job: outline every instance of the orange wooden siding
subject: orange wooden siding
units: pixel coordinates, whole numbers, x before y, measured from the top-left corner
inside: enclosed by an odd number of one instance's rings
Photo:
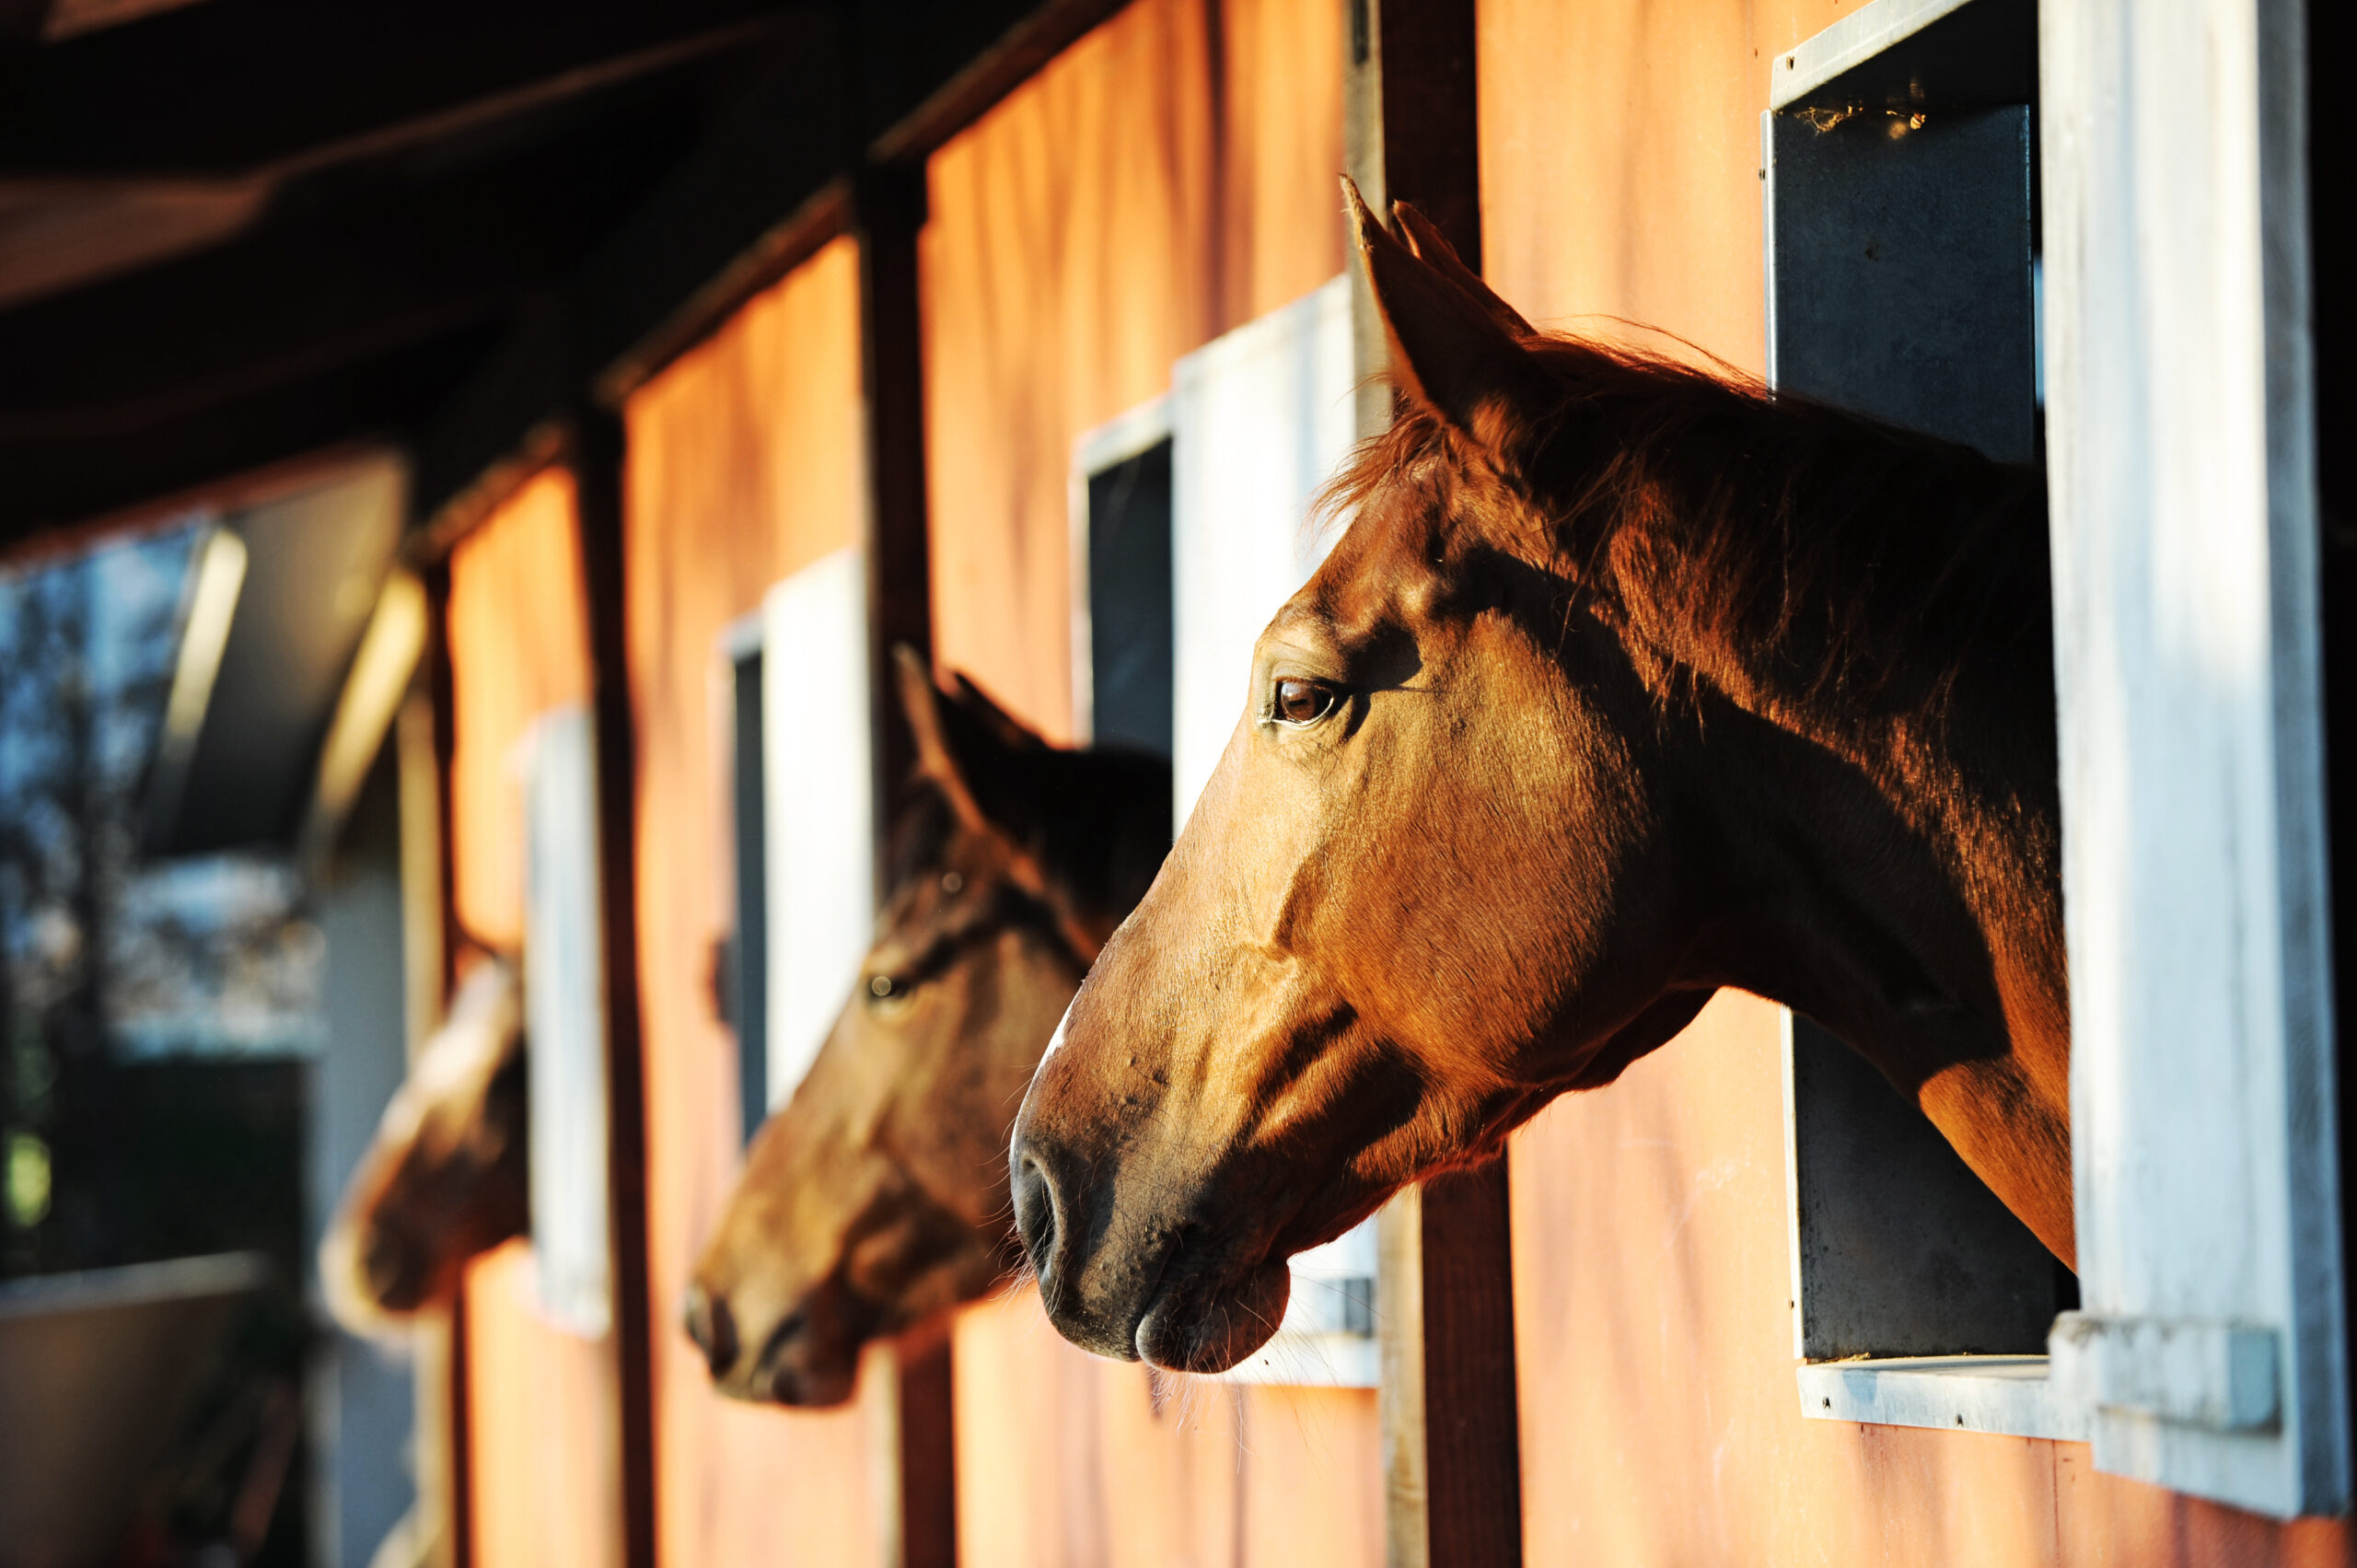
[[[527,482],[459,543],[449,561],[448,636],[455,687],[451,826],[458,918],[465,935],[510,952],[523,942],[523,784],[516,748],[534,720],[552,708],[586,701],[589,689],[586,634],[572,477],[552,468]]]
[[[931,160],[931,219],[922,238],[928,448],[937,648],[944,664],[965,669],[1055,739],[1072,734],[1066,481],[1074,436],[1167,389],[1172,361],[1222,332],[1302,295],[1342,270],[1345,250],[1336,178],[1341,167],[1341,9],[1332,0],[1139,0],[1059,57]]]
[[[519,1238],[475,1260],[467,1277],[475,1559],[476,1568],[617,1568],[621,1561],[616,1462],[617,1364],[610,1340],[584,1341],[539,1316],[530,1244]]]
[[[521,946],[524,867],[523,792],[517,747],[534,720],[552,708],[586,700],[589,685],[573,482],[563,470],[551,470],[530,480],[470,534],[451,555],[448,627],[454,691],[451,830],[458,920],[466,935],[512,952]],[[615,1489],[616,1369],[611,1341],[584,1341],[547,1322],[534,1310],[528,1248],[519,1241],[475,1261],[467,1283],[474,1540],[478,1568],[599,1568],[618,1562],[619,1494]]]
[[[2346,1527],[2316,1520],[2286,1527],[2095,1472],[2084,1445],[1802,1420],[1793,1372],[1778,1012],[1765,1002],[1724,993],[1683,1036],[1603,1092],[1560,1100],[1515,1139],[1512,1151],[1527,1555],[1536,1568],[1674,1563],[2014,1565],[2311,1564],[2351,1561]],[[1759,125],[1773,56],[1856,8],[1856,0],[1618,0],[1565,6],[1553,0],[1480,0],[1479,60],[1485,255],[1489,275],[1509,300],[1543,325],[1617,331],[1613,317],[1658,327],[1753,373],[1764,365]]]
[[[965,1311],[958,1321],[956,1360],[962,1565],[1035,1564],[1041,1568],[1291,1568],[1382,1562],[1379,1439],[1367,1390],[1248,1388],[1202,1379],[1154,1377],[1142,1366],[1093,1359],[1055,1336],[1028,1290]]]
[[[1173,361],[1215,336],[1306,293],[1342,269],[1341,6],[1333,0],[1139,0],[1062,54],[931,162],[931,219],[923,239],[927,410],[937,649],[942,664],[968,671],[1054,739],[1071,736],[1067,476],[1075,436],[1167,389]],[[1382,1556],[1379,1445],[1373,1392],[1187,1385],[1156,1398],[1143,1368],[1091,1359],[1053,1334],[1028,1292],[963,1313],[955,1330],[960,1548],[964,1568],[1092,1568],[1098,1564],[1376,1564]]]
[[[726,1401],[714,1392],[700,1355],[679,1326],[686,1281],[741,1166],[736,1044],[714,1012],[713,950],[733,923],[727,783],[723,768],[718,637],[781,577],[855,540],[864,505],[856,250],[842,239],[744,307],[723,329],[632,396],[627,404],[627,639],[638,752],[639,935],[647,1094],[650,1283],[654,1327],[659,1561],[703,1567],[881,1564],[875,1463],[882,1410],[871,1377],[858,1401],[842,1412],[798,1412]]]

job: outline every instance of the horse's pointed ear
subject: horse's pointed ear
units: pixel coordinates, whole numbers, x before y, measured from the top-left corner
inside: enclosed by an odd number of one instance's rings
[[[1392,203],[1393,225],[1411,253],[1436,271],[1480,307],[1491,318],[1518,340],[1538,336],[1534,328],[1463,262],[1452,244],[1419,208],[1404,200]]]
[[[952,671],[950,695],[953,701],[987,731],[1001,747],[1009,751],[1038,750],[1045,746],[1039,737],[1009,714],[962,671]]]
[[[901,703],[918,747],[917,770],[941,790],[957,815],[970,830],[992,829],[1016,838],[1027,837],[1031,823],[1017,757],[1045,749],[1044,740],[1007,712],[961,672],[952,674],[946,686],[937,684],[924,658],[906,645],[895,645],[894,659]]]
[[[1344,178],[1357,243],[1390,344],[1392,378],[1401,390],[1495,452],[1509,445],[1516,428],[1545,409],[1552,400],[1550,380],[1515,331],[1439,267],[1419,256],[1378,222],[1352,181]]]
[[[969,830],[987,831],[989,823],[968,780],[966,765],[951,738],[945,703],[926,661],[906,643],[893,645],[893,659],[900,703],[916,743],[918,771],[939,789],[952,810]]]

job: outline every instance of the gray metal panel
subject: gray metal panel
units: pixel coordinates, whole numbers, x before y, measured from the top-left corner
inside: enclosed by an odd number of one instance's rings
[[[1793,1022],[1790,1106],[1799,1295],[1795,1304],[1798,1350],[1805,1360],[2042,1352],[2058,1306],[2058,1266],[2049,1253],[1968,1167],[1927,1119],[1858,1054],[1808,1020]]]
[[[399,466],[380,459],[294,494],[246,509],[225,519],[249,547],[249,565],[198,736],[183,778],[158,782],[146,829],[148,854],[189,854],[251,845],[289,844],[308,799],[321,742],[401,536],[403,479]]]
[[[317,915],[325,940],[324,1040],[310,1074],[311,1112],[308,1143],[307,1256],[316,1256],[321,1232],[354,1167],[373,1141],[384,1109],[407,1071],[399,824],[392,770],[381,762],[358,802],[340,852],[318,896]],[[340,1330],[325,1330],[317,1341],[312,1374],[313,1568],[362,1568],[415,1497],[408,1458],[415,1397],[406,1359]]]
[[[0,1283],[0,1564],[66,1568],[107,1560],[215,1362],[236,1307],[263,1278],[265,1263],[253,1254],[232,1254]]]
[[[1777,387],[1973,446],[2002,461],[2029,461],[2038,446],[2030,110],[2015,108],[1926,113],[1919,129],[1880,112],[1854,115],[1821,131],[1802,118],[1771,116],[1770,139],[1772,220],[1770,272]]]

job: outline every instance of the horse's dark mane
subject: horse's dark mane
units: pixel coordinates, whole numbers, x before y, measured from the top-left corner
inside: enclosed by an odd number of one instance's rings
[[[1698,679],[1764,705],[1802,704],[1856,715],[1936,708],[1957,681],[1995,666],[2050,691],[2050,637],[2042,487],[2034,470],[1999,466],[1969,449],[1768,389],[1727,366],[1711,372],[1628,347],[1563,336],[1525,340],[1561,390],[1560,401],[1510,433],[1519,471],[1507,480],[1472,440],[1422,406],[1406,406],[1388,430],[1365,441],[1320,501],[1331,516],[1356,513],[1378,490],[1412,485],[1429,505],[1405,510],[1518,530],[1517,553],[1537,553],[1577,598],[1625,625],[1659,662],[1648,674],[1664,693]]]

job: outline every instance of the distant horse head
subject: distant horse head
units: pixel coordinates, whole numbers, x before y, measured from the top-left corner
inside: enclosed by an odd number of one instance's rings
[[[447,1021],[426,1047],[384,1112],[376,1138],[358,1164],[320,1247],[319,1266],[328,1301],[341,1321],[363,1331],[454,1295],[468,1259],[527,1230],[528,1224],[526,1058],[520,982],[513,963],[490,957],[477,964],[454,997]]]
[[[1411,208],[1386,231],[1351,192],[1361,248],[1390,339],[1399,418],[1362,449],[1331,494],[1351,523],[1327,561],[1260,637],[1241,722],[1152,890],[1103,951],[1040,1066],[1011,1143],[1016,1214],[1052,1320],[1085,1348],[1189,1371],[1227,1367],[1272,1333],[1285,1305],[1288,1255],[1335,1236],[1420,1176],[1495,1156],[1509,1131],[1562,1091],[1602,1086],[1686,1026],[1717,986],[1736,985],[1807,1011],[1864,1052],[1923,1109],[1995,1191],[2067,1260],[2072,1241],[2049,621],[2041,481],[1961,449],[1629,349],[1538,333],[1466,269]]]
[[[961,678],[946,692],[905,649],[898,664],[901,699],[919,743],[922,792],[894,823],[894,889],[852,997],[792,1100],[765,1122],[691,1286],[687,1322],[722,1390],[741,1398],[826,1406],[850,1397],[862,1347],[986,1293],[1018,1260],[1008,1221],[1004,1140],[1042,1049],[1092,958],[1149,883],[1169,841],[1168,767],[1144,756],[1048,748]]]

